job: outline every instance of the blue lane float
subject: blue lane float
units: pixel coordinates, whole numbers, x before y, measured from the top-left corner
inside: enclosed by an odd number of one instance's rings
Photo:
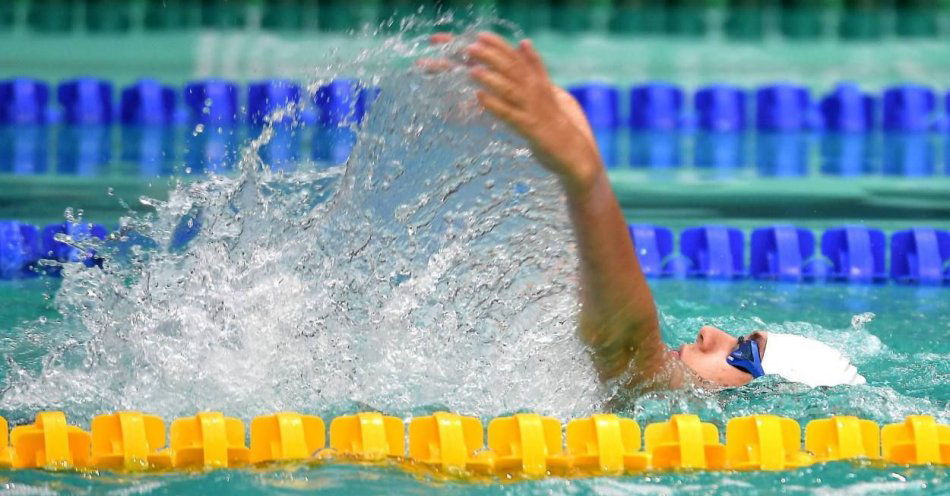
[[[112,123],[113,117],[113,88],[110,82],[96,78],[78,78],[62,82],[57,89],[57,99],[63,110],[63,122],[72,125],[107,125]]]
[[[830,279],[854,283],[874,283],[884,281],[887,276],[885,269],[885,236],[881,230],[869,228],[862,226],[847,226],[827,230],[822,234],[821,247],[822,254],[832,262],[832,268],[829,274]]]
[[[682,115],[684,98],[683,90],[674,84],[663,82],[652,82],[634,86],[629,91],[629,115],[628,122],[630,129],[630,163],[636,167],[645,167],[655,169],[667,169],[681,166],[681,136],[679,132],[683,119]]]
[[[756,92],[756,126],[759,131],[756,137],[756,161],[760,174],[769,177],[803,177],[807,172],[809,140],[806,133],[811,126],[813,119],[810,93],[807,88],[800,85],[788,83],[777,83],[761,87]]]
[[[289,106],[299,104],[301,97],[301,86],[291,80],[278,79],[276,80],[267,80],[251,83],[248,88],[248,120],[251,125],[260,126],[264,124],[266,118],[276,111],[285,109]],[[285,121],[290,119],[281,119]]]
[[[761,279],[771,279],[796,282],[804,280],[809,275],[805,263],[813,256],[815,249],[815,241],[813,233],[809,230],[788,225],[781,225],[755,229],[752,233],[750,240],[750,272],[753,277]]]
[[[686,275],[687,264],[683,258],[674,255],[673,233],[669,228],[651,225],[633,224],[628,226],[629,233],[634,243],[636,252],[641,269],[647,277],[677,276],[681,277]]]
[[[121,154],[123,160],[139,164],[141,175],[145,177],[163,176],[173,173],[173,160],[175,153],[175,134],[172,125],[177,121],[177,93],[173,87],[165,85],[154,79],[142,79],[122,89],[120,100],[119,120],[122,124],[121,135]]]
[[[144,125],[171,125],[174,121],[177,102],[177,94],[174,88],[153,79],[141,79],[135,83],[122,89],[120,99],[119,114],[120,122],[125,125],[139,126]]]
[[[742,279],[750,276],[757,279],[799,283],[832,281],[859,284],[892,280],[901,284],[950,286],[950,231],[924,227],[897,231],[890,237],[889,272],[885,270],[886,238],[882,231],[861,226],[845,226],[827,230],[821,235],[821,251],[816,253],[816,234],[808,229],[790,225],[775,225],[752,229],[749,241],[749,265],[746,271],[744,236],[738,228],[726,226],[701,226],[680,231],[678,252],[674,231],[664,226],[632,224],[628,228],[642,270],[647,277]],[[79,243],[95,238],[106,241],[109,231],[99,224],[55,223],[40,229],[27,223],[0,220],[0,279],[13,279],[33,276],[40,272],[55,276],[59,269],[54,266],[40,268],[37,262],[44,259],[64,263],[82,263],[87,266],[103,265],[104,261],[99,254],[56,240],[57,235],[67,235]],[[176,227],[170,244],[162,249],[151,239],[132,233],[123,234],[124,241],[108,242],[116,247],[108,252],[120,260],[132,245],[181,252],[200,233],[202,222],[201,210],[195,210],[183,216]]]
[[[758,88],[756,92],[756,125],[759,130],[775,132],[794,132],[806,130],[809,126],[809,121],[811,117],[811,98],[809,90],[803,86],[791,83],[775,83]]]
[[[33,226],[14,221],[0,221],[0,278],[13,279],[27,277],[33,274],[28,268],[40,258],[41,250],[38,230]]]
[[[873,160],[872,137],[868,135],[876,126],[875,117],[876,101],[873,96],[862,91],[855,83],[841,83],[830,93],[821,99],[819,109],[823,133],[820,140],[821,167],[822,173],[851,177],[871,173],[874,169]]]
[[[806,87],[790,83],[769,84],[750,91],[726,83],[700,87],[691,96],[690,113],[684,112],[690,97],[681,87],[667,83],[650,83],[632,86],[622,115],[620,101],[627,94],[622,88],[604,83],[587,83],[570,88],[589,118],[605,163],[611,167],[627,163],[640,168],[665,169],[680,167],[688,154],[698,169],[712,169],[725,178],[753,160],[760,175],[767,177],[799,177],[808,174],[812,143],[820,146],[820,170],[825,174],[851,177],[875,173],[916,178],[930,177],[937,172],[937,144],[950,151],[948,98],[921,84],[902,84],[873,95],[850,83],[841,83],[814,105]],[[49,85],[27,77],[0,81],[0,172],[20,174],[45,174],[47,145],[60,142],[56,170],[66,174],[94,175],[109,159],[113,130],[108,127],[114,119],[122,123],[123,160],[140,162],[143,176],[171,174],[177,149],[186,148],[185,162],[194,173],[227,169],[237,157],[224,152],[239,139],[246,121],[258,126],[268,106],[254,106],[260,99],[291,100],[299,98],[280,91],[303,92],[298,82],[282,80],[256,82],[246,87],[221,79],[193,81],[180,90],[147,78],[122,89],[117,108],[112,106],[112,83],[91,77],[65,81],[56,88],[57,105],[49,106]],[[322,86],[294,119],[313,128],[312,158],[322,163],[337,164],[345,162],[355,141],[355,131],[378,92],[354,79],[339,79]],[[180,123],[205,126],[201,132],[185,134],[187,147],[168,148],[175,140],[158,131],[126,133],[128,127],[152,126],[172,128]],[[274,162],[300,155],[301,140],[292,135],[274,138]],[[43,126],[62,122],[71,129],[47,131]],[[754,116],[754,132],[746,134],[746,115]],[[248,111],[239,105],[246,92]],[[945,170],[950,175],[950,156],[947,152]],[[82,151],[81,160],[69,157],[75,151]],[[46,134],[57,134],[51,142]]]
[[[883,93],[883,102],[882,107],[884,136],[882,157],[883,163],[882,167],[885,174],[918,177],[930,176],[934,173],[935,157],[929,133],[936,123],[936,96],[933,90],[927,86],[916,84],[903,84],[887,88]]]
[[[888,131],[913,132],[921,132],[930,130],[934,120],[934,112],[936,108],[936,94],[930,87],[918,84],[903,84],[886,88],[883,94],[883,130]]]
[[[338,79],[320,87],[313,96],[313,102],[317,109],[317,125],[314,131],[312,150],[312,156],[314,160],[332,165],[345,163],[356,141],[356,132],[354,128],[361,123],[370,105],[375,98],[377,92],[366,88],[356,79]]]
[[[19,126],[26,125],[39,125],[47,122],[47,116],[49,96],[49,88],[46,83],[32,78],[16,78],[8,81],[0,81],[0,124],[15,125]]]
[[[891,257],[890,272],[891,278],[898,282],[903,283],[937,285],[950,281],[950,232],[928,228],[914,228],[893,233],[890,246],[891,250]]]
[[[685,229],[680,236],[680,252],[691,262],[686,273],[691,276],[718,279],[737,279],[745,276],[744,243],[743,232],[736,228],[724,226],[703,226]]]
[[[694,151],[694,163],[698,168],[715,170],[724,176],[743,167],[746,162],[746,120],[747,94],[741,87],[725,84],[718,84],[701,87],[694,96],[694,109],[696,116],[696,128]]]
[[[218,79],[206,79],[186,84],[184,101],[189,111],[189,125],[194,126],[194,131],[186,135],[186,151],[185,164],[192,173],[209,172],[219,172],[230,169],[237,159],[234,152],[240,139],[237,128],[238,120],[238,87],[236,83]]]
[[[248,87],[248,120],[252,128],[252,133],[258,133],[270,118],[274,133],[269,142],[260,149],[259,153],[265,163],[275,170],[290,170],[295,167],[299,160],[300,138],[295,125],[296,120],[293,110],[301,101],[301,87],[293,81],[280,79],[254,82]],[[287,111],[282,115],[277,114],[281,111]]]
[[[683,90],[677,86],[666,82],[654,82],[632,87],[630,91],[630,117],[629,121],[630,127],[634,129],[667,130],[674,130],[680,128],[684,95]]]
[[[108,236],[108,231],[104,226],[97,224],[64,222],[57,224],[52,224],[43,228],[41,235],[41,244],[43,257],[52,260],[63,262],[82,262],[89,266],[95,265],[94,253],[88,253],[77,247],[58,240],[57,235],[67,235],[73,242],[81,242],[94,237],[103,240]]]
[[[57,89],[57,98],[62,107],[64,126],[60,128],[57,137],[57,172],[70,175],[93,176],[98,174],[101,168],[110,162],[112,149],[111,134],[111,125],[113,121],[113,88],[110,82],[95,78],[78,78],[62,82]]]
[[[613,86],[603,83],[591,83],[583,85],[574,86],[567,89],[578,102],[587,117],[592,129],[603,160],[607,167],[616,167],[619,163],[618,137],[617,131],[621,124],[619,113],[619,91]]]
[[[701,87],[695,94],[694,103],[698,128],[706,131],[719,132],[735,132],[744,130],[746,126],[746,92],[741,87],[725,84],[718,84]]]
[[[206,79],[187,83],[184,90],[184,101],[190,112],[191,123],[202,124],[234,125],[238,120],[238,86],[234,82],[218,79]]]

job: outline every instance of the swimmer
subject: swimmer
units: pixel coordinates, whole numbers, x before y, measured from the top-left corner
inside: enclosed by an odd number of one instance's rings
[[[624,380],[631,386],[678,387],[696,380],[712,387],[739,387],[765,374],[776,374],[790,381],[816,386],[863,384],[865,380],[840,352],[820,342],[800,336],[759,331],[738,337],[712,326],[701,327],[695,341],[672,351],[662,341],[656,306],[639,264],[625,218],[610,184],[591,129],[580,106],[571,95],[551,82],[542,59],[528,39],[513,46],[494,33],[481,33],[465,50],[471,62],[470,76],[480,87],[476,94],[481,106],[526,139],[537,160],[557,177],[565,193],[580,257],[581,293],[580,336],[590,349],[601,380]],[[437,70],[450,63],[443,60],[420,61],[424,67]],[[437,44],[453,41],[450,34],[435,34],[431,41]]]

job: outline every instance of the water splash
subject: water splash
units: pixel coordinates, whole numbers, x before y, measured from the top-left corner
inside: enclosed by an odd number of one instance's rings
[[[575,338],[575,253],[556,181],[533,161],[524,144],[487,116],[473,113],[473,88],[463,69],[431,76],[412,67],[419,56],[457,53],[461,43],[433,49],[419,32],[436,24],[417,23],[357,58],[316,71],[328,75],[353,74],[381,90],[346,167],[299,167],[293,172],[272,172],[257,154],[274,130],[272,126],[245,147],[237,173],[176,185],[167,202],[148,201],[156,210],[151,216],[123,218],[117,246],[98,247],[108,260],[103,271],[66,266],[56,303],[64,319],[54,324],[62,346],[50,352],[38,374],[12,364],[9,385],[1,398],[5,409],[26,413],[53,406],[81,419],[105,410],[135,408],[171,417],[211,408],[246,417],[277,410],[324,411],[351,403],[399,413],[430,404],[482,415],[526,408],[568,416],[596,410],[602,395],[581,343]],[[36,336],[52,334],[52,326],[38,326],[27,333]]]

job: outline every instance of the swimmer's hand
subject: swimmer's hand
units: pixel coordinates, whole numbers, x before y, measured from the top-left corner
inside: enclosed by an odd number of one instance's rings
[[[601,161],[591,129],[580,107],[570,94],[552,84],[538,53],[529,41],[522,41],[515,48],[494,33],[480,33],[476,42],[466,47],[470,75],[481,87],[477,98],[485,109],[510,125],[528,141],[538,160],[560,178],[567,194],[567,204],[575,233],[581,264],[581,313],[579,319],[579,334],[593,353],[594,363],[604,380],[626,377],[630,384],[673,385],[679,382],[678,378],[664,373],[672,359],[660,337],[658,318],[650,290],[640,269],[626,222]],[[447,59],[425,59],[419,61],[419,66],[432,73],[459,67],[460,62]],[[435,44],[452,42],[452,34],[439,33],[430,39]]]
[[[514,48],[498,35],[491,33],[480,33],[475,42],[467,47],[467,54],[478,64],[469,69],[471,77],[482,86],[476,96],[484,108],[508,124],[528,141],[537,159],[548,169],[558,176],[569,193],[584,193],[590,190],[598,175],[602,174],[603,168],[592,132],[581,108],[570,94],[553,84],[539,55],[529,40],[523,40]]]
[[[552,83],[540,58],[529,41],[522,41],[516,49],[499,36],[492,33],[480,33],[475,42],[466,48],[469,70],[474,80],[482,86],[477,98],[483,107],[510,125],[529,142],[536,156],[542,164],[561,178],[569,193],[590,191],[596,176],[603,169],[591,129],[581,107],[568,92]],[[436,73],[451,70],[459,66],[459,62],[446,58],[426,58],[418,61],[417,65],[424,70]],[[456,39],[450,33],[436,33],[429,39],[434,45],[450,43]]]

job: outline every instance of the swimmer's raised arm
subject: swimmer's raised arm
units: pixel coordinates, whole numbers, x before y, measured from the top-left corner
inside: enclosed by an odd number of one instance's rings
[[[538,160],[558,177],[565,191],[580,255],[582,311],[580,317],[580,335],[593,351],[597,367],[604,380],[629,372],[634,382],[647,381],[655,377],[671,357],[661,339],[657,313],[651,293],[639,265],[623,214],[609,182],[589,125],[579,105],[568,93],[553,84],[540,57],[530,42],[524,39],[515,48],[493,33],[482,33],[467,49],[469,56],[478,64],[471,68],[471,77],[482,86],[477,95],[484,108],[508,124],[527,140]]]

